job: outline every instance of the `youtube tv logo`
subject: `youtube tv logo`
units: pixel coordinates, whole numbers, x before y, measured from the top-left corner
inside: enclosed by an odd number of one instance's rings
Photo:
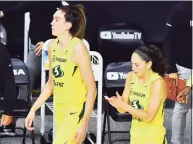
[[[110,80],[118,80],[119,79],[119,75],[118,72],[107,72],[107,79]]]
[[[106,77],[107,75],[107,80],[125,80],[127,78],[127,74],[129,73],[119,72],[107,72]]]
[[[116,40],[140,40],[142,37],[142,33],[140,32],[129,32],[127,31],[123,32],[125,31],[120,32],[106,31],[101,31],[100,34],[100,38],[102,39],[106,39],[111,40],[109,39]]]
[[[100,32],[100,38],[103,39],[111,39],[112,37],[112,35],[110,31],[104,31]]]

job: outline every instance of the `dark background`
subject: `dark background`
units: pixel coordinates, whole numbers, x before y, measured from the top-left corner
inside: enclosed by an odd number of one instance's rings
[[[86,38],[89,42],[91,46],[91,50],[98,51],[98,47],[97,34],[98,31],[101,26],[107,23],[120,22],[133,22],[139,24],[145,33],[146,35],[146,43],[153,43],[157,45],[161,46],[163,40],[165,28],[165,24],[170,11],[174,5],[179,2],[173,1],[117,1],[111,2],[113,1],[81,1],[77,2],[73,1],[68,1],[69,4],[83,4],[85,8],[87,20]],[[12,57],[20,57],[20,59],[23,59],[23,55],[24,25],[24,15],[19,13],[15,13],[12,17],[6,17],[0,20],[4,26],[7,31],[8,39],[8,48],[10,52]],[[0,1],[0,10],[16,5],[21,2],[13,1]],[[42,7],[42,11],[44,10]],[[46,0],[45,3],[46,5]]]

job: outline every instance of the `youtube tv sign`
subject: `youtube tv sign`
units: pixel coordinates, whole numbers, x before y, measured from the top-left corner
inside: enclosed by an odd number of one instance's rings
[[[121,72],[107,72],[106,74],[108,75],[106,76],[108,80],[117,80],[121,79],[125,80],[127,77],[127,73]]]
[[[115,40],[125,40],[123,39],[128,40],[140,40],[142,36],[142,33],[141,32],[137,32],[123,31],[101,31],[100,34],[100,38],[103,39],[107,39],[112,40],[110,39]]]
[[[124,87],[126,79],[127,79],[127,76],[130,71],[132,71],[132,66],[131,62],[118,62],[116,63],[112,63],[108,64],[105,70],[104,77],[105,86],[108,87]]]
[[[133,51],[138,47],[142,45],[144,45],[143,39],[143,31],[139,25],[135,23],[129,23],[113,23],[104,25],[99,28],[98,35],[98,37],[99,51],[103,58],[103,66],[106,67],[107,65],[108,64],[112,62],[122,62],[129,61]],[[113,74],[115,75],[110,76],[110,78],[112,77],[117,78],[117,74]],[[122,73],[118,73],[118,76],[121,77],[122,75]],[[119,72],[123,72],[125,71],[121,71]],[[114,71],[117,72],[119,71]]]

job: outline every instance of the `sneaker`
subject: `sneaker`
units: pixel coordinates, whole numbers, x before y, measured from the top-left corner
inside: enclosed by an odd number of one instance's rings
[[[7,126],[0,126],[0,135],[3,136],[15,136],[15,124],[11,124]]]

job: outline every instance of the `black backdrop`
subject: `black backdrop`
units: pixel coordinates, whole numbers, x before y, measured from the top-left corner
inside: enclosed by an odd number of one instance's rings
[[[84,5],[86,11],[87,21],[86,39],[88,40],[91,46],[91,50],[98,50],[97,33],[100,26],[106,23],[113,22],[130,22],[128,21],[134,22],[140,25],[146,33],[146,37],[147,43],[161,44],[163,40],[165,24],[169,13],[171,9],[177,2],[173,1],[113,1],[115,2],[109,1],[81,1],[77,2],[73,1],[69,1],[70,4],[80,3]],[[14,13],[12,17],[6,17],[1,20],[8,33],[8,48],[13,58],[17,56],[23,59],[23,50],[24,28],[24,15],[18,13]],[[8,1],[4,2],[0,1],[0,10],[12,6],[20,2]]]

